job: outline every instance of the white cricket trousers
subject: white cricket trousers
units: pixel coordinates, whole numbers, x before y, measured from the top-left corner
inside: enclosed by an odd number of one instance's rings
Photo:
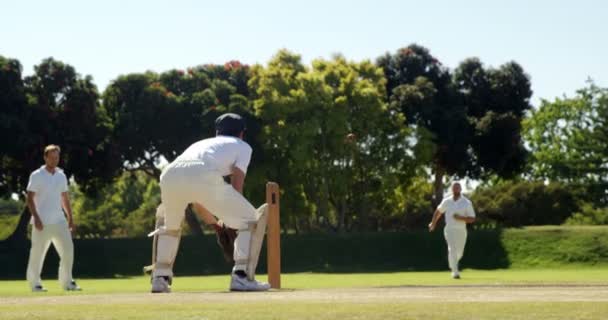
[[[186,207],[190,203],[197,202],[224,222],[228,227],[239,230],[234,247],[234,260],[237,261],[236,270],[245,270],[246,263],[239,265],[238,261],[247,261],[249,257],[251,233],[249,229],[250,225],[257,222],[256,209],[237,191],[231,185],[226,183],[218,171],[209,169],[203,161],[177,161],[170,164],[160,176],[161,200],[165,208],[165,227],[171,234],[180,229]],[[160,263],[155,265],[154,276],[173,276],[172,264],[167,265]],[[167,250],[177,252],[177,247],[163,245],[159,242],[157,250]],[[157,260],[163,254],[158,251]]]
[[[74,257],[74,248],[71,234],[67,223],[61,223],[59,224],[47,224],[43,225],[43,230],[41,231],[32,226],[31,242],[31,246],[26,276],[29,283],[32,288],[38,285],[42,285],[41,280],[41,273],[46,254],[52,242],[59,256],[60,260],[58,275],[59,282],[62,288],[66,288],[73,279],[72,272]]]
[[[452,272],[459,273],[459,268],[458,264],[463,255],[465,247],[467,236],[467,229],[459,227],[444,227],[444,236],[447,243],[448,251],[448,258],[449,266]]]

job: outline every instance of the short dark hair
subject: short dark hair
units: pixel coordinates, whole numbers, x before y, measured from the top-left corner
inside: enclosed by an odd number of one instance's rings
[[[222,135],[238,137],[242,132],[246,130],[245,122],[241,116],[237,114],[233,113],[225,113],[218,117],[215,122],[216,131],[218,135]]]

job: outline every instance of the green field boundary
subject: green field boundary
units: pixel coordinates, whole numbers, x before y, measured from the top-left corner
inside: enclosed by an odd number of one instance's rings
[[[420,231],[402,232],[282,235],[282,271],[286,273],[311,272],[336,273],[366,273],[416,271],[436,271],[447,270],[446,247],[441,230],[431,233]],[[485,270],[512,268],[575,268],[579,266],[608,266],[608,227],[604,226],[588,227],[533,227],[517,229],[491,230],[470,230],[464,257],[461,263],[462,267]],[[143,266],[150,263],[151,243],[150,238],[125,238],[121,239],[75,239],[76,254],[74,272],[82,277],[109,277],[141,275]],[[224,262],[213,235],[183,237],[175,267],[176,275],[203,275],[224,274],[230,271],[231,266]],[[1,278],[24,278],[30,244],[11,244],[3,243],[0,247],[0,263],[4,266]],[[47,276],[55,276],[57,269],[57,255],[52,248],[47,257],[43,274]],[[266,272],[265,256],[262,255],[259,269],[261,273]]]

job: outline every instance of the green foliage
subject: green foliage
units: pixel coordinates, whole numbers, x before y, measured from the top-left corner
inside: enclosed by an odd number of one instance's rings
[[[424,128],[427,134],[416,140],[421,146],[416,148],[418,152],[423,148],[427,167],[432,169],[435,175],[434,190],[434,203],[438,203],[443,195],[443,175],[469,176],[475,178],[485,178],[493,174],[503,177],[512,177],[523,169],[526,158],[526,152],[520,135],[522,118],[526,111],[531,108],[529,101],[531,95],[530,82],[522,67],[513,61],[496,68],[485,68],[477,58],[466,59],[452,72],[441,64],[426,48],[413,44],[405,48],[400,49],[394,54],[386,54],[377,60],[377,64],[382,67],[387,79],[386,85],[391,107],[403,114],[410,125]]]
[[[424,229],[428,224],[430,220],[430,215],[435,209],[430,205],[433,193],[433,187],[426,177],[415,177],[410,183],[399,186],[395,191],[395,195],[387,199],[393,202],[386,205],[394,208],[391,214],[382,219],[380,225],[382,230],[386,230],[403,229],[407,230],[418,229]]]
[[[392,108],[403,114],[409,124],[424,127],[431,135],[427,136],[437,148],[431,160],[437,166],[451,174],[459,173],[464,175],[469,159],[467,149],[471,134],[464,105],[460,102],[452,84],[452,76],[449,70],[440,63],[426,48],[414,44],[401,49],[392,55],[388,53],[378,59],[377,63],[383,70],[387,80],[386,88]]]
[[[3,240],[9,236],[13,231],[19,219],[19,215],[24,207],[24,203],[20,201],[9,198],[8,199],[0,198],[0,240]]]
[[[395,208],[386,205],[394,194],[394,189],[404,181],[409,170],[405,149],[409,147],[407,136],[409,132],[403,125],[403,119],[391,112],[384,102],[385,93],[384,78],[381,70],[368,61],[354,63],[338,55],[331,60],[314,60],[310,69],[302,64],[299,56],[286,51],[281,51],[269,62],[267,67],[257,66],[253,68],[250,86],[254,92],[254,109],[263,124],[260,139],[264,156],[264,169],[268,177],[275,178],[283,186],[286,211],[295,215],[288,217],[297,228],[309,228],[315,224],[339,230],[347,228],[365,228]]]
[[[0,56],[0,138],[2,142],[3,150],[0,154],[0,195],[6,196],[18,186],[21,180],[11,170],[18,165],[17,155],[21,150],[22,145],[27,129],[26,119],[21,115],[25,110],[27,104],[27,100],[25,96],[25,88],[22,77],[22,67],[19,61]]]
[[[598,226],[558,227],[547,226],[543,227],[528,227],[521,229],[508,229],[503,233],[501,241],[508,255],[511,266],[520,268],[535,267],[556,267],[568,265],[605,265],[608,257],[608,245],[607,228]]]
[[[581,206],[580,211],[576,212],[570,217],[567,220],[565,224],[570,225],[608,225],[608,207],[598,208],[589,203],[585,203]]]
[[[87,196],[76,186],[71,187],[75,220],[78,226],[76,236],[81,237],[103,237],[107,236],[120,237],[132,237],[145,235],[154,229],[156,207],[160,202],[160,190],[156,179],[141,172],[130,173],[126,172],[112,184],[105,187],[95,197]]]
[[[45,145],[53,143],[62,147],[62,168],[86,190],[93,190],[107,181],[113,170],[111,158],[104,147],[105,140],[110,128],[104,110],[100,108],[97,90],[90,77],[81,77],[73,67],[51,58],[46,59],[34,67],[35,71],[33,75],[23,78],[20,64],[15,60],[0,57],[0,108],[0,130],[3,141],[2,145],[7,146],[1,156],[0,167],[0,192],[5,195],[16,193],[22,196],[30,173],[43,163],[42,151]]]
[[[597,87],[591,82],[588,87],[579,90],[575,97],[558,99],[552,102],[543,100],[539,109],[532,112],[531,116],[525,121],[525,137],[533,156],[530,162],[530,174],[535,178],[572,183],[583,186],[586,190],[588,200],[601,206],[605,206],[608,202],[608,198],[605,191],[608,187],[608,170],[605,163],[608,158],[608,95],[608,89]]]
[[[182,70],[172,70],[159,74],[149,72],[142,74],[131,74],[120,77],[113,81],[103,94],[104,107],[114,126],[111,137],[114,151],[120,160],[127,168],[145,171],[153,175],[159,176],[158,164],[162,156],[170,162],[195,141],[215,135],[214,119],[225,111],[234,111],[242,113],[247,117],[248,104],[246,83],[249,76],[249,67],[236,61],[232,61],[224,65],[206,65],[188,69],[186,73]]]
[[[5,239],[9,237],[13,231],[14,231],[19,219],[19,215],[5,214],[0,214],[0,241]]]
[[[4,199],[5,198],[0,198],[0,215],[18,215],[21,211],[23,208],[24,204],[22,201],[16,200],[10,198]]]
[[[546,184],[541,181],[504,181],[495,185],[477,188],[471,198],[474,204],[477,215],[479,219],[478,225],[488,224],[493,226],[518,227],[529,225],[560,225],[574,212],[578,210],[578,192],[565,184],[557,183]]]
[[[350,273],[388,272],[434,270],[447,270],[446,247],[442,232],[438,231],[431,233],[425,230],[407,232],[337,233],[294,235],[283,235],[281,240],[282,250],[282,273],[305,272],[327,272]],[[469,230],[466,250],[461,264],[463,268],[481,269],[578,267],[583,266],[608,266],[608,227],[530,227],[517,229]],[[135,238],[105,239],[75,239],[76,260],[74,269],[78,277],[104,277],[141,275],[142,266],[149,264],[152,241],[148,237]],[[214,235],[182,237],[176,262],[175,271],[178,276],[209,274],[228,274],[232,267],[224,262]],[[0,252],[0,262],[5,266],[1,278],[23,278],[27,262],[28,248],[26,243],[23,247],[13,247]],[[54,250],[50,250],[46,262],[47,267],[57,265],[58,259]],[[260,258],[259,274],[266,272],[265,250]],[[44,277],[56,276],[57,268],[44,268]]]
[[[282,186],[283,224],[286,230],[310,232],[321,230],[397,230],[424,227],[433,208],[428,203],[442,196],[444,174],[486,179],[516,176],[529,156],[520,136],[522,119],[530,109],[530,81],[522,67],[513,61],[494,68],[484,66],[478,58],[466,59],[453,70],[444,67],[425,47],[410,45],[375,61],[349,61],[341,56],[316,60],[304,66],[300,56],[282,49],[265,65],[248,66],[232,60],[222,65],[202,65],[183,70],[129,74],[116,78],[100,96],[90,77],[80,76],[73,67],[51,58],[41,61],[32,76],[23,77],[20,62],[0,56],[0,135],[5,147],[0,155],[0,195],[22,194],[30,172],[42,164],[42,146],[53,142],[63,147],[63,167],[77,185],[73,190],[82,228],[79,235],[120,236],[141,235],[149,231],[158,197],[157,179],[161,160],[172,160],[194,141],[214,135],[214,119],[225,111],[240,112],[247,120],[246,140],[255,149],[245,188],[246,195],[256,206],[264,200],[264,183],[272,179]],[[577,189],[571,192],[561,184],[499,184],[479,190],[477,204],[489,225],[515,225],[563,222],[572,212],[580,212],[570,223],[601,222],[603,209],[578,208],[581,200],[598,208],[606,208],[606,158],[608,106],[606,90],[591,85],[580,91],[576,98],[545,102],[525,124],[526,139],[533,154],[530,173],[535,178],[576,184]],[[429,182],[432,171],[435,183]]]

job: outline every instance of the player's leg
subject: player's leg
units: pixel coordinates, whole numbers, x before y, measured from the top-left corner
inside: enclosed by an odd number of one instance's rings
[[[41,277],[41,273],[45,258],[47,252],[51,242],[50,238],[48,235],[47,225],[42,231],[38,230],[34,227],[32,227],[31,241],[31,245],[26,273],[26,277],[32,291],[47,291],[42,287]]]
[[[447,226],[444,230],[444,236],[447,244],[448,250],[448,261],[450,269],[452,272],[452,277],[457,278],[459,277],[458,262],[457,239],[456,241],[457,236],[457,232],[452,228],[447,228]]]
[[[161,176],[161,199],[162,203],[157,210],[157,229],[148,235],[154,236],[153,245],[153,251],[152,292],[156,293],[165,292],[170,292],[170,285],[172,281],[173,273],[173,266],[178,249],[181,236],[181,224],[184,218],[184,212],[188,204],[187,195],[189,191],[187,187],[181,182],[180,173],[168,171]]]
[[[82,289],[74,282],[72,275],[74,256],[74,247],[71,234],[67,225],[68,224],[59,224],[53,225],[52,232],[52,242],[59,256],[60,260],[58,274],[58,278],[61,286],[64,290],[71,291],[79,291]]]
[[[456,245],[457,253],[457,261],[459,262],[461,259],[463,255],[466,244],[467,236],[467,229],[463,229],[458,232],[456,240],[457,241]]]
[[[203,204],[207,209],[222,220],[229,227],[238,230],[238,234],[235,240],[234,247],[234,255],[235,265],[233,269],[233,279],[231,285],[231,289],[236,290],[251,291],[256,290],[266,290],[269,288],[268,284],[262,283],[255,281],[255,271],[266,228],[266,205],[257,210],[239,193],[231,186],[224,183],[202,186],[201,196],[199,202]]]
[[[152,292],[158,293],[161,292],[170,292],[170,286],[172,282],[173,274],[173,267],[178,250],[181,236],[181,224],[187,204],[181,201],[170,202],[164,203],[159,207],[161,215],[157,221],[157,229],[150,235],[154,236],[154,249],[155,254],[152,275]]]

